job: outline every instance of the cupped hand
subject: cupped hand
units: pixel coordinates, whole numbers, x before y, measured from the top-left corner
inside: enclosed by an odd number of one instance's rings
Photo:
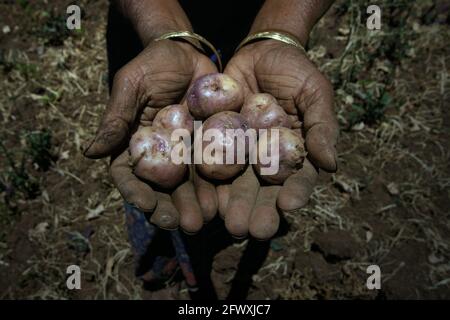
[[[138,126],[150,126],[155,115],[162,108],[171,104],[180,103],[191,83],[197,78],[208,73],[217,72],[215,65],[204,55],[195,49],[191,44],[169,40],[163,40],[157,42],[153,42],[142,51],[139,55],[118,71],[114,78],[111,94],[107,107],[94,139],[85,151],[85,156],[91,158],[99,158],[111,156],[110,172],[114,183],[125,200],[145,213],[152,213],[150,221],[165,229],[175,229],[180,225],[186,232],[193,233],[198,231],[202,227],[204,220],[209,220],[215,213],[217,209],[217,198],[213,185],[197,176],[192,170],[189,178],[174,190],[158,190],[135,176],[129,164],[127,147],[131,135]]]
[[[238,81],[244,88],[246,95],[259,92],[272,94],[292,119],[293,128],[300,131],[304,137],[308,156],[300,170],[288,178],[282,186],[273,186],[261,185],[251,166],[230,185],[222,185],[217,187],[220,214],[224,217],[226,226],[230,233],[236,237],[244,237],[249,233],[257,239],[268,239],[275,234],[279,226],[279,218],[278,209],[289,211],[298,209],[306,205],[318,177],[319,168],[329,172],[337,171],[336,151],[335,147],[339,130],[333,104],[333,89],[331,84],[300,49],[274,40],[264,40],[246,46],[239,50],[228,64],[224,72]]]

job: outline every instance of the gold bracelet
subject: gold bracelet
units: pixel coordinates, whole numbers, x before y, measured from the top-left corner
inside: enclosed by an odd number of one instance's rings
[[[275,31],[268,30],[251,35],[247,36],[239,45],[235,51],[236,52],[244,46],[251,42],[255,40],[262,39],[271,39],[279,41],[296,47],[306,53],[306,50],[298,39],[292,35],[285,32]]]
[[[219,72],[222,72],[222,62],[219,54],[213,45],[207,40],[203,37],[195,33],[188,31],[177,31],[173,32],[170,32],[162,35],[153,41],[157,41],[175,38],[188,38],[197,40],[201,43],[205,45],[213,52],[217,59],[217,61],[219,68]],[[203,48],[195,43],[191,41],[184,39],[187,41],[197,48],[198,49],[204,52]]]

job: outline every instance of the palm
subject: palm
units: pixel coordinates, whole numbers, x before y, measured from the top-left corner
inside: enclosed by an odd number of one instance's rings
[[[224,213],[226,225],[229,231],[236,236],[243,236],[248,232],[258,238],[270,238],[278,228],[279,219],[277,209],[290,210],[298,209],[306,204],[317,178],[318,172],[315,166],[331,171],[336,170],[334,146],[337,134],[337,124],[332,107],[333,94],[331,86],[326,79],[299,49],[271,40],[249,45],[240,50],[230,61],[225,72],[240,82],[247,94],[260,92],[269,93],[274,96],[294,121],[294,129],[300,130],[305,138],[309,155],[304,164],[303,168],[286,180],[283,186],[261,186],[251,167],[241,176],[228,186],[220,186],[224,190],[228,187],[229,196],[227,205],[219,204],[219,208],[226,208]],[[240,196],[243,192],[249,196],[245,199]]]
[[[260,92],[269,93],[275,97],[288,114],[297,116],[300,120],[308,104],[311,104],[313,99],[325,98],[328,94],[332,99],[332,90],[324,77],[302,51],[292,46],[276,43],[270,43],[257,49],[250,47],[244,48],[231,60],[225,71],[243,84],[247,93],[253,93]]]
[[[115,75],[111,96],[104,116],[96,137],[85,153],[88,157],[97,158],[112,155],[111,174],[115,184],[126,201],[131,204],[146,212],[154,212],[150,220],[164,229],[174,229],[179,225],[188,232],[197,232],[203,224],[204,216],[210,216],[207,200],[200,204],[196,199],[212,199],[211,193],[215,194],[213,187],[198,178],[190,179],[171,192],[164,191],[160,192],[153,190],[151,186],[135,177],[128,163],[128,153],[126,149],[131,135],[138,125],[149,126],[159,110],[168,105],[180,102],[191,83],[197,78],[207,73],[217,72],[216,67],[207,57],[201,54],[189,44],[166,40],[152,43]]]
[[[145,51],[137,58],[140,60],[135,62],[140,73],[140,79],[143,95],[139,98],[144,102],[140,104],[145,107],[142,113],[141,121],[151,121],[158,110],[168,105],[181,102],[187,90],[193,81],[203,74],[217,72],[215,65],[207,57],[200,53],[189,44],[169,42],[158,43],[154,48],[151,47]]]

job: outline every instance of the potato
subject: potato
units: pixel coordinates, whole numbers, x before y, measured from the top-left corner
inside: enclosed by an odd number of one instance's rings
[[[269,94],[263,93],[259,93],[248,96],[242,108],[240,113],[248,122],[251,128],[258,130],[259,129],[268,129],[274,127],[282,127],[291,128],[291,121],[288,115],[281,106],[279,106],[275,98]]]
[[[151,126],[156,127],[160,127],[172,131],[176,129],[187,129],[192,135],[194,128],[194,120],[187,107],[179,104],[173,104],[175,105],[170,105],[160,110],[156,115]]]
[[[307,154],[304,147],[304,140],[298,132],[284,127],[277,127],[272,129],[278,129],[279,135],[279,153],[274,155],[270,154],[272,130],[268,130],[267,135],[261,135],[258,141],[258,150],[262,149],[264,153],[268,154],[272,160],[271,161],[272,164],[276,156],[278,159],[279,168],[277,173],[270,175],[261,175],[261,168],[270,166],[270,164],[262,164],[260,156],[258,159],[258,163],[253,166],[262,179],[271,184],[282,184],[290,176],[302,168],[304,160]]]
[[[215,73],[205,75],[196,80],[189,90],[187,96],[187,103],[190,113],[197,119],[205,119],[219,112],[226,111],[239,111],[244,101],[244,94],[238,83],[232,78],[226,74]]]
[[[202,164],[197,164],[197,168],[201,174],[209,178],[221,180],[226,180],[236,175],[245,167],[245,163],[241,164],[237,163],[238,158],[236,141],[239,139],[244,139],[243,134],[248,128],[248,124],[245,120],[239,113],[231,111],[226,111],[215,114],[206,120],[203,125],[203,135],[210,129],[217,129],[220,134],[217,142],[223,149],[223,157],[222,154],[218,156],[224,162],[210,164],[204,163],[207,161],[213,162],[215,154],[211,155],[206,155],[203,151],[203,160]],[[234,164],[226,164],[226,154],[225,149],[227,146],[234,151]],[[226,136],[226,129],[242,129],[241,134],[237,134],[238,138],[234,139]],[[202,146],[204,152],[206,147],[214,142],[214,139],[213,142],[203,141]],[[248,142],[245,145],[245,162],[248,156]]]
[[[140,127],[130,140],[129,150],[131,163],[135,175],[143,179],[153,183],[163,188],[173,188],[180,184],[186,173],[187,168],[186,164],[176,164],[171,161],[171,151],[178,142],[171,141],[171,131],[158,127]]]

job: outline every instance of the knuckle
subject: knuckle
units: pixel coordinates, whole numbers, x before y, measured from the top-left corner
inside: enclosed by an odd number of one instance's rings
[[[111,178],[113,183],[117,188],[117,186],[119,183],[121,175],[120,174],[117,169],[115,165],[111,165],[109,168],[109,175]]]
[[[137,88],[140,83],[141,83],[143,76],[139,69],[134,67],[130,65],[127,65],[118,70],[114,77],[113,84],[122,88],[126,88],[130,87],[133,88]]]
[[[331,82],[321,71],[317,70],[311,75],[313,86],[313,91],[317,94],[332,96],[334,92],[333,86]]]
[[[320,84],[325,92],[332,97],[334,94],[334,89],[332,84],[330,80],[322,73],[321,74],[321,79]]]
[[[324,73],[320,72],[321,77],[322,85],[327,87],[328,88],[332,88],[332,85],[330,81],[326,75]]]

